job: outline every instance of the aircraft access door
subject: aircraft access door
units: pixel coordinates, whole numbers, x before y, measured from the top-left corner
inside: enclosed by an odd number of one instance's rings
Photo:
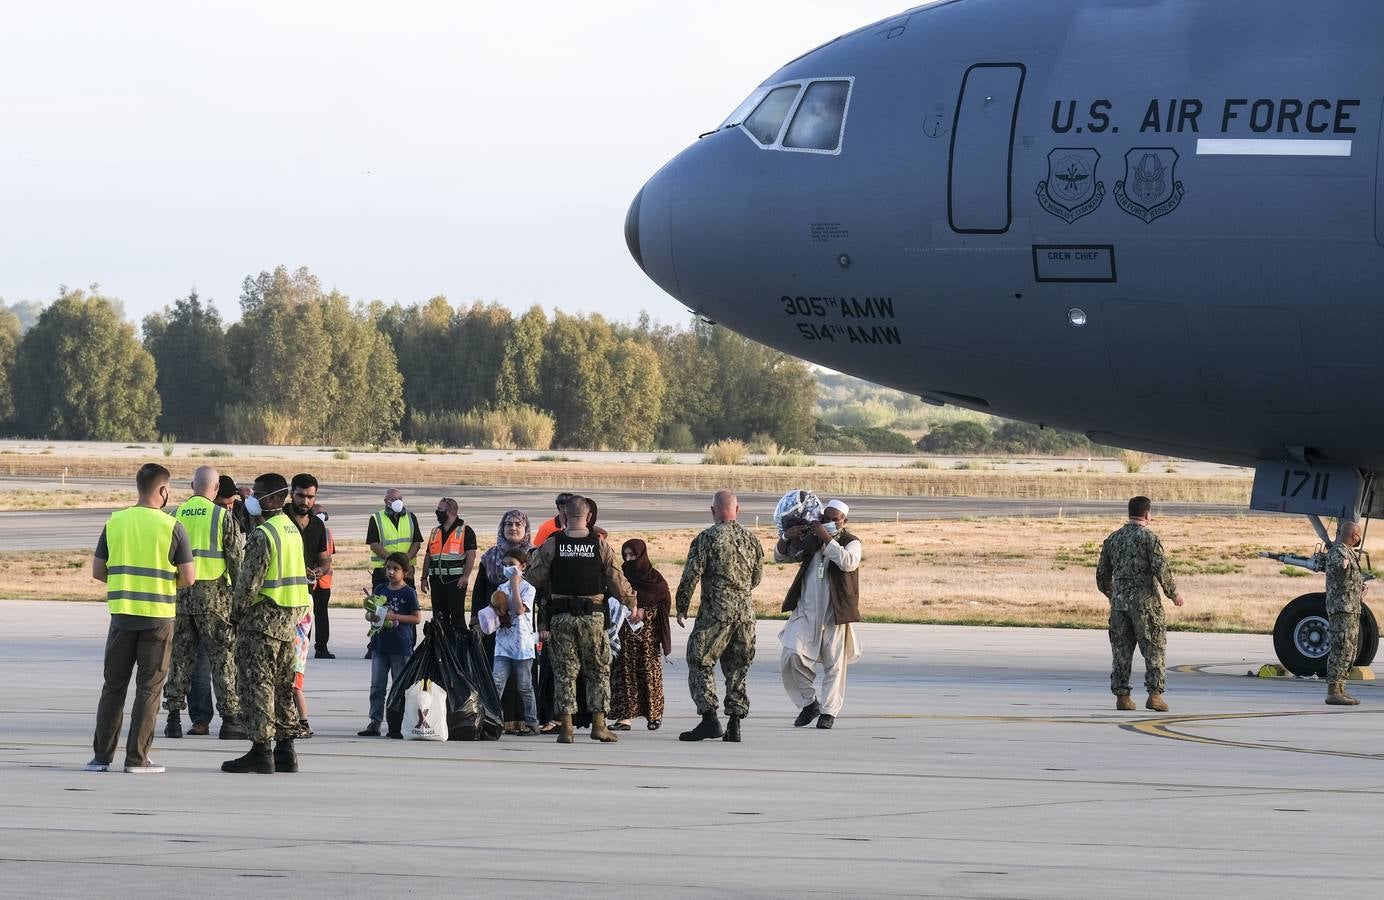
[[[948,209],[951,230],[966,234],[1002,234],[1008,231],[1012,218],[1011,180],[1014,138],[1020,96],[1026,73],[1024,65],[984,63],[971,66],[965,73],[956,107],[949,163]]]

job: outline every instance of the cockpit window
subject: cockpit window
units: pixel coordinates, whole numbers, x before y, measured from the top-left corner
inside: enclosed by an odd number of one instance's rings
[[[820,151],[835,151],[839,148],[850,86],[849,82],[844,80],[814,81],[808,86],[803,98],[799,104],[783,141],[783,148]]]
[[[771,145],[776,142],[784,121],[800,89],[800,85],[794,84],[776,88],[769,92],[744,122],[744,126],[760,144]]]
[[[748,97],[719,125],[717,131],[741,125],[749,114],[755,109],[771,89],[767,87],[759,87]]]

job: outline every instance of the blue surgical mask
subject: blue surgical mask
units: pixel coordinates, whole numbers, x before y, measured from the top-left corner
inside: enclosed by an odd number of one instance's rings
[[[503,577],[507,579],[512,578],[518,571],[517,567],[511,565],[507,565],[502,568]]]
[[[838,533],[839,527],[835,521],[831,520],[828,520],[823,523],[823,526],[830,536]]]

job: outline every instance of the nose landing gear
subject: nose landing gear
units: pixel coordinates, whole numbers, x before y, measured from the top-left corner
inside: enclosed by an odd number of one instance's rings
[[[1324,592],[1314,592],[1299,596],[1284,607],[1276,621],[1273,633],[1274,647],[1279,660],[1288,671],[1295,675],[1325,677],[1329,644],[1329,634]],[[1379,646],[1379,629],[1376,618],[1368,606],[1364,605],[1362,609],[1356,666],[1367,666],[1374,660]]]

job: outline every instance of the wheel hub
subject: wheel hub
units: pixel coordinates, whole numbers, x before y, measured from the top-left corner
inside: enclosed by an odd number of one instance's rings
[[[1328,620],[1318,616],[1309,616],[1299,621],[1293,632],[1293,638],[1296,648],[1303,656],[1314,659],[1325,658],[1329,653],[1329,639]]]

